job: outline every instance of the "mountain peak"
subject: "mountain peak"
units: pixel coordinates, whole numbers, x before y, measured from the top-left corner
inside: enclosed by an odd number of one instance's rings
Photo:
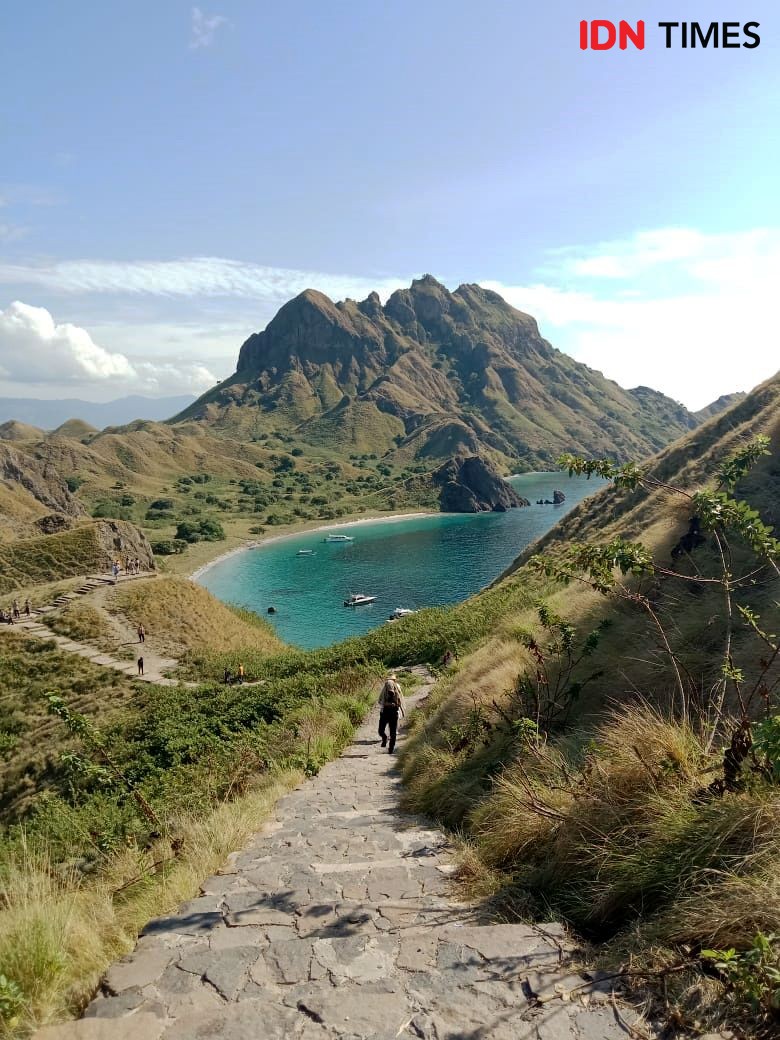
[[[467,442],[473,454],[490,454],[505,467],[546,468],[563,451],[627,458],[649,454],[695,424],[695,419],[680,405],[661,394],[641,389],[628,391],[554,349],[541,335],[534,319],[513,307],[493,290],[465,282],[452,293],[430,273],[391,294],[383,308],[377,292],[363,300],[335,303],[322,293],[309,288],[281,308],[265,330],[250,337],[241,348],[237,373],[222,389],[216,387],[185,413],[210,419],[219,409],[221,419],[240,427],[249,421],[276,429],[289,425],[303,439],[350,449],[392,454],[397,448],[404,461],[450,457],[456,447]]]
[[[413,279],[410,288],[412,292],[416,289],[421,287],[438,289],[449,295],[447,288],[432,275],[428,273],[417,279]]]

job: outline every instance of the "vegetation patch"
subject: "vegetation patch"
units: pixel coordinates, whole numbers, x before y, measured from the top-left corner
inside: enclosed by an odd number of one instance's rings
[[[130,650],[123,642],[122,634],[104,613],[88,602],[78,600],[57,611],[44,615],[43,621],[52,632],[95,647],[104,652],[120,658],[128,658],[132,655]]]
[[[93,526],[86,523],[63,533],[0,544],[0,594],[7,593],[29,586],[51,581],[53,577],[62,578],[77,575],[85,575],[98,568],[101,561],[101,554]]]
[[[121,676],[57,651],[53,644],[8,633],[0,666],[0,687],[3,691],[3,830],[0,836],[0,974],[6,979],[2,1012],[6,1035],[26,1035],[32,1026],[76,1012],[90,995],[109,960],[130,948],[139,928],[151,917],[172,909],[256,829],[280,792],[339,753],[375,698],[380,669],[363,664],[326,673],[304,669],[260,685],[205,685],[196,689],[135,684]]]
[[[630,512],[637,512],[637,491],[648,490],[666,506],[651,526],[664,535],[647,545],[630,525],[615,524],[604,541],[547,538],[544,555],[531,555],[512,578],[551,582],[532,610],[519,611],[449,675],[419,718],[402,757],[408,809],[431,814],[469,839],[462,874],[474,893],[491,895],[505,914],[562,916],[601,947],[609,967],[641,981],[662,977],[671,1009],[686,1023],[738,1024],[752,1036],[776,1036],[780,1004],[776,973],[780,866],[780,646],[776,632],[780,547],[765,519],[772,511],[775,465],[767,436],[745,439],[712,469],[712,485],[684,487],[659,470],[566,458],[566,468],[609,475],[625,492]],[[740,496],[757,487],[760,510]],[[588,506],[610,499],[606,491]]]
[[[108,610],[122,615],[132,629],[143,623],[148,643],[160,652],[177,657],[189,652],[200,654],[206,646],[215,654],[239,652],[250,645],[254,656],[278,652],[282,645],[269,622],[250,611],[226,606],[201,586],[183,578],[165,576],[160,578],[134,581],[111,590],[107,602]],[[222,678],[221,671],[200,672],[190,668],[191,673],[199,678]]]

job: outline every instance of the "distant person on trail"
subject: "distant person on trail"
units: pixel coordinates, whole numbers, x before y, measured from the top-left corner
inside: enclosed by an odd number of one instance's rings
[[[31,605],[28,597],[25,601],[24,608],[25,614],[29,619],[31,612]]]
[[[145,643],[145,629],[143,624],[139,624],[137,628],[138,639],[139,643]]]
[[[399,713],[405,718],[405,705],[402,691],[395,674],[391,674],[384,682],[378,702],[380,707],[379,732],[382,747],[387,746],[388,740],[386,731],[389,727],[389,742],[388,753],[392,754],[395,747],[398,723]]]
[[[245,672],[244,667],[241,662],[238,667],[238,674],[237,672],[239,682],[243,682],[245,678]]]
[[[140,655],[137,661],[138,675],[143,677],[144,673],[144,659]]]
[[[14,619],[18,619],[20,616],[19,604],[17,599],[14,599],[12,605],[13,615]]]
[[[225,685],[231,685],[231,673],[229,669],[224,669],[224,676],[223,681]]]

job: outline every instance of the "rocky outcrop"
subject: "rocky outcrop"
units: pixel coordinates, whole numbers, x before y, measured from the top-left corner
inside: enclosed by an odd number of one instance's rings
[[[558,490],[554,490],[553,495],[553,504],[562,504],[565,500],[565,495],[562,491]]]
[[[47,535],[57,534],[69,529],[73,523],[73,519],[61,513],[55,513],[53,514],[48,514],[36,520],[34,526],[41,533]]]
[[[440,488],[439,503],[443,512],[478,512],[493,511],[502,512],[508,509],[530,505],[529,501],[521,496],[502,478],[491,464],[479,456],[457,456],[446,463],[433,473],[434,484]]]
[[[129,560],[139,559],[142,570],[152,571],[156,569],[155,559],[149,542],[144,534],[130,522],[102,520],[95,524],[95,536],[98,553],[98,562],[101,569],[109,570],[113,561],[119,559],[123,566]]]
[[[27,492],[47,510],[73,517],[79,517],[85,514],[83,506],[70,492],[66,484],[57,471],[50,463],[36,459],[15,449],[4,443],[0,443],[0,479],[13,489],[15,485]]]

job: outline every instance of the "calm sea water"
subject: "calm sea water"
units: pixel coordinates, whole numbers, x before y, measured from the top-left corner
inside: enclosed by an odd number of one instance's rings
[[[526,473],[509,480],[518,491],[534,503],[539,498],[550,498],[557,487],[567,496],[564,504],[521,508],[502,513],[439,515],[340,526],[336,532],[355,537],[352,543],[324,543],[325,532],[308,532],[286,538],[235,555],[207,570],[199,581],[220,599],[265,614],[270,605],[278,612],[269,618],[285,642],[308,648],[328,645],[382,624],[397,606],[413,609],[459,602],[494,580],[528,544],[540,536],[576,504],[601,486],[602,482],[555,473]],[[342,601],[352,592],[377,596],[375,604],[345,609]],[[317,555],[300,557],[295,554],[301,548],[314,550]]]

